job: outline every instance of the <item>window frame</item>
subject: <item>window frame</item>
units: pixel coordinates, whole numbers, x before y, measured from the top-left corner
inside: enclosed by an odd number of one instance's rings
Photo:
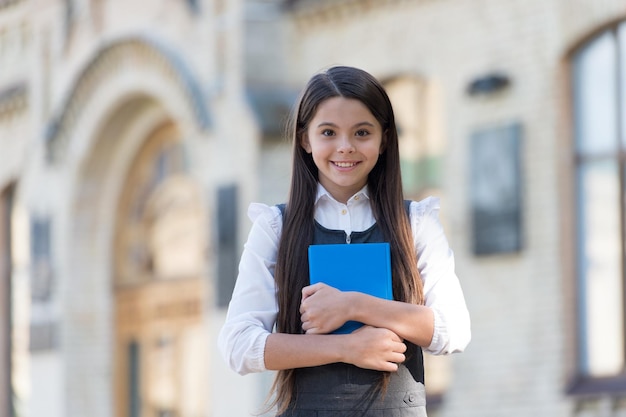
[[[626,20],[620,20],[602,28],[592,34],[574,48],[568,58],[568,89],[570,93],[570,116],[569,123],[571,131],[572,168],[573,187],[570,202],[575,207],[571,224],[573,231],[571,237],[574,241],[571,251],[572,256],[574,291],[571,297],[575,306],[576,313],[574,317],[575,331],[574,337],[575,345],[574,374],[567,387],[567,394],[586,397],[602,395],[623,395],[626,391],[626,319],[622,324],[622,333],[625,340],[622,354],[624,362],[621,371],[614,375],[606,376],[594,376],[587,373],[583,365],[584,350],[580,346],[586,335],[582,334],[580,317],[585,313],[580,306],[580,285],[585,278],[578,262],[580,254],[581,224],[582,219],[578,202],[583,198],[581,187],[578,181],[578,177],[583,165],[601,160],[611,161],[617,165],[620,239],[622,298],[622,312],[626,318],[626,126],[622,116],[626,113],[626,76],[620,76],[621,71],[626,71],[626,36],[620,37],[620,26],[626,35]],[[615,65],[614,70],[617,94],[615,98],[616,114],[615,128],[617,145],[613,152],[595,153],[578,149],[577,103],[576,90],[577,86],[576,67],[576,60],[580,53],[593,42],[606,34],[610,34],[614,40],[615,50]]]
[[[14,416],[14,405],[13,368],[12,364],[13,356],[13,339],[12,334],[13,322],[12,283],[13,266],[12,241],[12,215],[13,211],[16,185],[10,184],[4,188],[0,190],[0,252],[0,297],[0,332],[4,333],[0,335],[0,366],[5,368],[0,377],[0,414],[6,413],[9,417]]]

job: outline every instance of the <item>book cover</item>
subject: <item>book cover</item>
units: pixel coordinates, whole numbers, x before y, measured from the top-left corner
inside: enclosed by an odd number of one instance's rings
[[[386,299],[393,299],[391,276],[390,248],[388,243],[354,243],[347,244],[310,245],[308,253],[309,260],[310,284],[321,282],[343,291],[356,291]],[[360,327],[362,323],[350,321],[332,333],[343,334],[350,333]]]

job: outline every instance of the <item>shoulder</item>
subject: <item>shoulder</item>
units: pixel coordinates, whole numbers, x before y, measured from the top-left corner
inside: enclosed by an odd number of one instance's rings
[[[442,227],[439,219],[440,203],[440,198],[430,196],[420,201],[411,201],[409,209],[411,228],[415,239],[418,240],[418,237],[424,237],[424,232],[430,231],[431,232],[439,230]],[[428,236],[430,233],[426,233]]]
[[[255,225],[266,226],[273,230],[276,235],[279,236],[282,229],[282,213],[278,206],[271,206],[261,203],[250,203],[247,213],[249,218]]]
[[[409,212],[411,219],[411,223],[419,222],[427,217],[431,217],[438,218],[440,207],[440,199],[436,197],[429,196],[422,200],[418,201],[410,201]]]

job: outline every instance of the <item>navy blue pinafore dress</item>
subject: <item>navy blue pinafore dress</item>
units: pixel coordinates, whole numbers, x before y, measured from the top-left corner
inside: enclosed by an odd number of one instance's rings
[[[295,369],[296,384],[292,403],[279,417],[426,417],[423,359],[422,348],[407,341],[406,361],[400,365],[398,371],[392,374],[385,394],[380,391],[380,382],[384,372],[364,369],[345,363],[337,363],[313,367]],[[346,243],[346,233],[342,230],[328,230],[316,222],[313,244],[337,244]],[[350,243],[376,243],[385,242],[382,233],[375,224],[363,232],[351,232]],[[279,205],[280,210],[284,214],[285,205]],[[408,212],[410,200],[405,203]]]

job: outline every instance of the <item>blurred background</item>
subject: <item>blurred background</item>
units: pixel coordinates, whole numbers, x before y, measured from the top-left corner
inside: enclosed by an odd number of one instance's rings
[[[432,194],[441,198],[441,214],[472,318],[473,340],[464,354],[426,358],[429,415],[435,417],[469,416],[626,417],[625,329],[626,233],[626,2],[615,0],[0,0],[0,417],[239,417],[259,412],[272,380],[272,374],[238,376],[227,368],[216,350],[216,340],[236,277],[238,259],[250,225],[246,213],[249,202],[285,202],[290,172],[290,145],[283,135],[284,124],[301,88],[313,73],[335,64],[355,65],[368,71],[385,83],[393,102],[400,131],[405,196],[416,200]]]

